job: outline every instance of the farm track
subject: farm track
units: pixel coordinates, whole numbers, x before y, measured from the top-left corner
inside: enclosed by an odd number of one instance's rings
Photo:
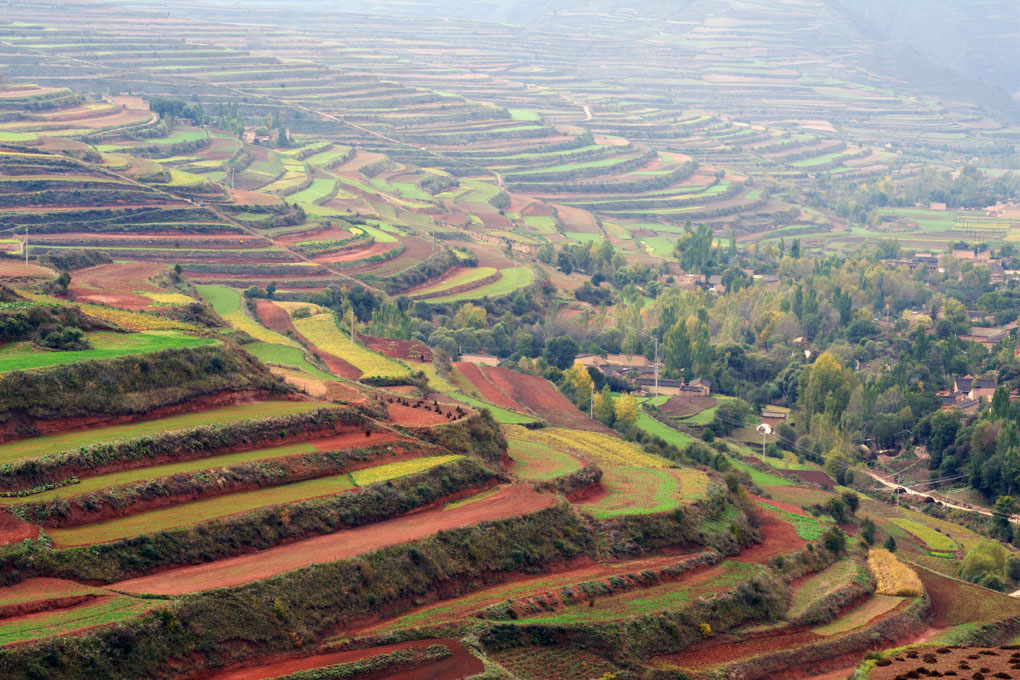
[[[215,562],[178,568],[120,582],[110,587],[117,591],[134,594],[177,595],[239,585],[265,579],[315,563],[341,560],[390,546],[421,539],[440,531],[460,528],[486,521],[506,518],[539,511],[555,504],[555,496],[542,496],[527,486],[511,486],[494,496],[448,511],[439,508],[418,512],[366,526],[346,530]]]

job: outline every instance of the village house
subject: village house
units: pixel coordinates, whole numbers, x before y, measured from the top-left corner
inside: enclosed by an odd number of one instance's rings
[[[970,375],[955,378],[951,390],[943,390],[937,393],[940,400],[942,408],[947,410],[958,409],[967,415],[976,413],[982,400],[986,401],[991,399],[997,387],[997,382],[995,378],[976,378]]]

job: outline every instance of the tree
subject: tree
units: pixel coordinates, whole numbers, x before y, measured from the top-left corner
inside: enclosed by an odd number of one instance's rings
[[[1004,574],[1008,552],[999,542],[991,540],[982,540],[968,551],[965,556],[960,568],[960,577],[967,581],[974,583],[981,583],[991,576],[1002,577]]]
[[[855,386],[855,381],[852,371],[845,368],[839,358],[830,352],[823,352],[813,364],[805,368],[799,378],[799,392],[802,407],[809,416],[824,411],[834,423],[844,411]]]
[[[563,373],[562,383],[564,390],[568,395],[576,407],[582,405],[587,406],[594,384],[593,380],[585,365],[576,363]]]
[[[454,326],[457,328],[469,328],[477,330],[484,329],[487,324],[487,317],[486,310],[482,307],[469,302],[462,305],[454,317]]]
[[[875,542],[875,536],[877,528],[874,522],[869,517],[865,517],[860,524],[860,533],[862,537],[869,546],[873,546]]]
[[[574,360],[578,353],[579,347],[576,341],[572,338],[568,336],[559,336],[550,339],[546,343],[544,357],[549,364],[563,370],[570,368],[573,364]]]
[[[689,371],[692,363],[692,349],[685,319],[678,319],[666,334],[664,341],[664,363],[667,371],[674,375],[678,375],[685,370]]]
[[[895,541],[894,537],[890,535],[887,539],[884,545],[885,549],[890,552],[895,553],[897,549],[896,541]]]
[[[59,292],[65,294],[67,293],[72,279],[70,274],[65,271],[58,276],[56,280],[56,284]]]
[[[637,401],[630,393],[625,393],[616,400],[614,405],[616,422],[617,426],[627,429],[635,425],[640,415],[639,406]]]
[[[594,393],[592,408],[594,418],[608,427],[612,427],[615,420],[615,407],[608,383],[602,388],[601,392]]]
[[[714,355],[713,349],[711,344],[708,324],[704,322],[699,323],[696,331],[692,354],[693,371],[698,376],[705,376],[710,372]]]

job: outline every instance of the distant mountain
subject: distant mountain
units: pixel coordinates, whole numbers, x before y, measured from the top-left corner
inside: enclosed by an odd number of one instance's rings
[[[833,0],[832,4],[840,4],[866,21],[885,37],[911,46],[932,62],[950,68],[963,75],[989,83],[1020,98],[1020,3],[1016,0]]]

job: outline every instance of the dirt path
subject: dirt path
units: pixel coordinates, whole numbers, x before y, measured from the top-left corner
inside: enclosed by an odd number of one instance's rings
[[[933,491],[919,491],[903,484],[895,483],[869,470],[864,470],[865,474],[887,487],[892,489],[901,488],[905,489],[907,495],[936,498],[937,494]],[[943,498],[940,502],[947,507],[980,514],[987,516],[992,516],[992,512],[984,509],[962,504],[956,503]],[[1011,523],[1020,523],[1020,518],[1015,516],[1010,518]]]
[[[399,643],[390,645],[269,661],[257,666],[240,667],[212,674],[200,675],[201,680],[264,680],[288,675],[301,671],[357,661],[406,649],[424,649],[432,645],[443,645],[453,652],[452,656],[414,668],[394,669],[391,673],[373,674],[372,678],[434,678],[438,680],[458,680],[484,671],[482,663],[455,640],[438,640],[434,639]]]
[[[406,515],[390,520],[276,547],[254,553],[203,564],[184,567],[116,583],[111,588],[120,592],[176,595],[239,585],[265,579],[312,564],[341,560],[383,548],[424,538],[440,531],[465,527],[485,521],[505,518],[538,511],[553,506],[556,501],[555,496],[538,494],[529,486],[511,486],[494,496],[446,512],[441,508]]]

